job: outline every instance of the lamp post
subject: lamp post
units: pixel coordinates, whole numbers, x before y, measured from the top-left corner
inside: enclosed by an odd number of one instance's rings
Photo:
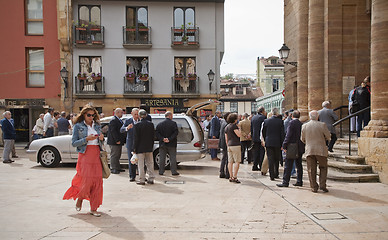
[[[211,93],[211,86],[214,80],[215,74],[212,70],[211,68],[210,70],[207,75],[208,75],[209,83],[209,90]]]
[[[67,83],[68,77],[68,72],[66,68],[64,66],[60,71],[60,75],[63,80],[65,88],[64,91],[64,95],[65,95],[64,97],[66,98],[66,93],[68,82]]]
[[[292,65],[296,67],[297,67],[297,62],[286,62],[287,59],[289,55],[290,51],[290,50],[286,44],[282,44],[284,45],[278,50],[279,52],[280,57],[283,61],[285,65],[286,64]]]

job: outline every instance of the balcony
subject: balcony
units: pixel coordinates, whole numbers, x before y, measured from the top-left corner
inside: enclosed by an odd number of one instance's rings
[[[103,48],[105,44],[104,43],[104,27],[102,26],[74,26],[74,43],[76,47],[81,48]]]
[[[171,28],[171,37],[172,41],[171,46],[173,48],[184,48],[182,49],[191,48],[199,48],[199,28],[197,27],[195,28]]]
[[[124,97],[129,98],[144,98],[151,97],[152,95],[152,77],[144,77],[146,78],[138,77],[133,77],[135,78],[128,77],[124,77]]]
[[[78,76],[76,77],[75,78],[75,95],[80,98],[101,98],[105,97],[105,78],[100,76],[98,77],[94,77],[88,76],[86,77],[82,76]]]
[[[123,47],[128,49],[145,48],[150,48],[152,47],[151,38],[151,27],[137,27],[139,28],[132,27],[128,27],[122,26],[123,32]]]
[[[172,92],[172,96],[175,97],[188,97],[186,98],[198,97],[200,96],[199,91],[199,79],[200,78],[196,77],[176,76],[172,77],[172,88],[173,86]]]

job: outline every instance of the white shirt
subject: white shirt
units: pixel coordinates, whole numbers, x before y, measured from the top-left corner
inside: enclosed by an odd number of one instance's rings
[[[96,130],[94,128],[94,122],[93,120],[92,126],[88,125],[84,120],[84,122],[87,126],[88,129],[87,133],[87,137],[88,136],[92,134],[92,135],[96,135],[98,134]],[[87,145],[99,145],[98,140],[98,138],[96,138],[96,139],[88,141],[87,140]]]
[[[44,133],[45,131],[46,133],[48,128],[53,128],[54,126],[54,122],[52,118],[52,116],[48,111],[44,116],[43,123],[44,121],[44,125],[43,129]]]

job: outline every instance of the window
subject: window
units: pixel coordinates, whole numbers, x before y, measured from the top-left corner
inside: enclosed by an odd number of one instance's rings
[[[222,114],[224,111],[224,102],[220,102],[222,103],[216,106],[216,111],[220,111]]]
[[[189,28],[194,28],[195,26],[195,9],[192,7],[185,8],[181,7],[178,7],[174,8],[174,28],[182,28],[180,29]]]
[[[243,87],[244,86],[238,85],[236,87],[236,95],[240,95],[244,94]]]
[[[83,56],[79,58],[79,69],[80,69],[79,73],[83,74],[90,75],[93,73],[96,75],[102,74],[102,61],[100,56]]]
[[[190,77],[190,76],[194,77],[198,76],[196,74],[196,58],[194,57],[175,57],[174,62],[175,72],[175,76],[182,76]]]
[[[230,112],[233,113],[238,113],[238,103],[236,102],[230,102]]]
[[[44,70],[44,50],[42,49],[27,49],[27,87],[44,87],[45,85]]]
[[[271,64],[277,64],[278,62],[278,60],[276,59],[271,59]]]
[[[190,143],[194,137],[190,126],[186,119],[180,118],[174,118],[173,121],[175,121],[177,123],[178,131],[177,142],[180,143]],[[153,118],[152,121],[154,125],[155,129],[157,125],[165,119],[163,118]]]
[[[79,12],[78,16],[79,26],[84,25],[92,25],[99,26],[101,25],[100,6],[96,5],[79,5]]]
[[[148,79],[149,75],[149,70],[148,65],[149,67],[148,61],[148,57],[127,57],[126,62],[126,69],[127,75],[129,74],[136,78],[136,81],[139,81],[139,77],[140,78],[144,77]]]
[[[251,112],[252,114],[256,114],[257,112],[257,102],[251,102]]]
[[[26,0],[26,29],[26,34],[29,35],[43,35],[43,0]]]
[[[272,88],[273,92],[276,92],[279,88],[279,79],[272,79],[273,89]]]
[[[147,7],[127,7],[126,16],[126,27],[129,28],[137,28],[135,29],[147,28],[148,26],[148,12]]]

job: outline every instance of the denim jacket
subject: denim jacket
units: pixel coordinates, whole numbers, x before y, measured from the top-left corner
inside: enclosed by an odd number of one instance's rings
[[[86,137],[88,136],[88,129],[87,125],[83,122],[79,122],[81,123],[76,123],[73,128],[72,142],[72,146],[75,147],[76,147],[77,152],[81,153],[85,153],[86,149],[87,143]],[[101,133],[101,126],[97,123],[95,121],[94,126],[94,127],[96,131],[100,136]]]

